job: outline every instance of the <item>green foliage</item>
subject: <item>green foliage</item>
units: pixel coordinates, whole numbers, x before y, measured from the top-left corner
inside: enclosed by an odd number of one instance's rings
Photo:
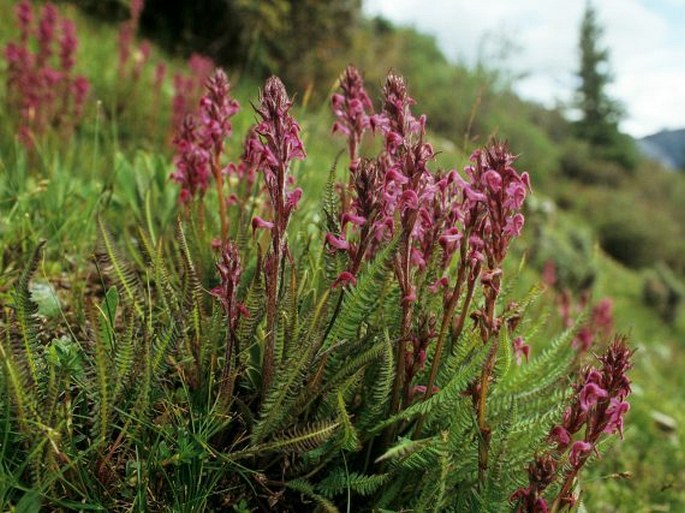
[[[646,305],[654,309],[665,322],[672,325],[676,320],[679,306],[685,295],[685,287],[683,284],[667,265],[662,263],[649,272],[645,279],[643,287],[643,300]]]

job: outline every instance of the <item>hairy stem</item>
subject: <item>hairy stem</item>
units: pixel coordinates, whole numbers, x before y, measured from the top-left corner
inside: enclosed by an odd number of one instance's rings
[[[223,241],[227,240],[228,234],[228,220],[227,216],[226,203],[224,199],[223,188],[224,190],[223,179],[219,158],[221,153],[220,151],[216,151],[213,158],[212,167],[216,183],[220,217],[221,229],[221,235]]]

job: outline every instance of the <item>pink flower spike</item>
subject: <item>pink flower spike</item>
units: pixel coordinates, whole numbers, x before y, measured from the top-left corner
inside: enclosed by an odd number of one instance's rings
[[[328,232],[326,235],[326,243],[330,246],[336,249],[341,250],[348,250],[350,247],[349,242],[343,238],[334,236],[332,233]]]
[[[274,228],[274,223],[265,220],[258,216],[256,216],[252,219],[251,226],[252,224],[253,236],[257,228],[258,229],[263,229],[270,230]]]
[[[349,285],[356,286],[356,280],[355,276],[351,273],[347,271],[343,271],[343,272],[339,274],[332,286],[332,288],[336,288],[339,286],[345,287]]]
[[[569,460],[572,465],[576,467],[580,466],[582,457],[587,454],[593,449],[593,445],[588,442],[580,440],[573,443],[570,453]]]

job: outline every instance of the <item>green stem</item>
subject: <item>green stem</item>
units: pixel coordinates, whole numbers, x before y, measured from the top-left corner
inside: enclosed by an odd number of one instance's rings
[[[500,276],[493,278],[493,283],[486,297],[486,315],[485,320],[486,324],[483,333],[483,343],[487,344],[492,336],[496,338],[490,349],[484,366],[481,374],[480,383],[480,388],[477,399],[476,407],[477,423],[480,434],[479,441],[479,463],[478,467],[479,477],[479,484],[483,485],[485,481],[485,476],[488,466],[489,452],[491,436],[491,429],[487,422],[487,396],[491,376],[493,371],[499,344],[498,336],[495,324],[495,306],[498,294],[500,283]]]

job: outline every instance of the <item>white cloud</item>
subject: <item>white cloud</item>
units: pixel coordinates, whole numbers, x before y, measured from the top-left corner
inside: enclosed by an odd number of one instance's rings
[[[577,48],[578,30],[585,1],[487,0],[459,2],[451,0],[366,0],[365,11],[370,14],[380,14],[396,22],[411,25],[422,31],[435,35],[442,49],[449,58],[474,64],[483,45],[492,50],[499,50],[498,45],[513,43],[517,51],[511,55],[507,64],[514,72],[525,72],[528,76],[517,84],[517,90],[524,96],[551,105],[557,100],[569,101],[575,84],[574,73],[577,66],[578,52]],[[684,14],[685,0],[595,0],[599,20],[605,28],[603,43],[610,48],[612,69],[616,79],[610,90],[625,105],[628,115],[623,124],[623,129],[636,136],[645,135],[663,128],[685,127],[685,41],[681,24]]]

